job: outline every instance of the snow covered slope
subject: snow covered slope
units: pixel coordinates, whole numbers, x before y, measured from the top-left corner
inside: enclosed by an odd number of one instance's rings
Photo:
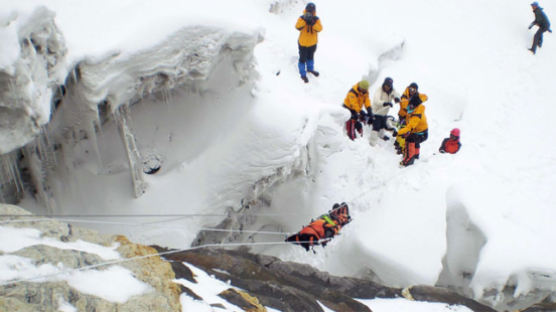
[[[549,143],[554,131],[549,118],[556,113],[550,97],[556,63],[551,59],[555,46],[550,33],[535,57],[526,50],[534,34],[525,27],[534,19],[527,2],[487,1],[321,1],[315,2],[323,25],[315,60],[321,76],[304,85],[298,75],[295,21],[306,3],[301,1],[244,1],[239,5],[220,0],[207,3],[163,1],[155,6],[146,1],[113,4],[106,1],[70,6],[62,1],[50,0],[45,5],[53,12],[67,49],[67,78],[78,67],[84,67],[83,92],[69,87],[65,102],[79,102],[85,93],[94,109],[77,113],[77,131],[64,132],[76,110],[62,108],[54,117],[48,138],[66,133],[62,150],[57,150],[57,166],[43,166],[48,153],[38,156],[38,172],[48,172],[45,191],[39,201],[25,200],[26,207],[40,212],[47,205],[54,213],[179,214],[204,214],[198,217],[153,224],[127,219],[128,227],[95,224],[106,231],[119,231],[144,242],[184,247],[195,240],[198,230],[219,224],[230,230],[268,230],[280,233],[274,236],[255,235],[256,242],[276,242],[343,200],[351,206],[354,221],[326,248],[313,255],[288,245],[257,247],[261,251],[290,260],[306,262],[335,274],[366,275],[390,285],[434,284],[451,285],[462,292],[487,301],[502,310],[516,296],[515,309],[541,299],[553,290],[556,253],[545,246],[556,237],[553,225],[556,147]],[[394,86],[400,92],[414,80],[430,98],[425,104],[430,127],[429,138],[421,148],[421,159],[412,167],[400,169],[390,141],[370,147],[367,136],[352,142],[344,135],[342,126],[349,114],[340,105],[346,93],[362,76],[370,79],[374,91],[386,76],[394,77]],[[238,47],[226,40],[206,49],[221,55],[198,81],[166,85],[164,76],[144,74],[154,72],[183,77],[172,69],[186,62],[188,53],[181,51],[157,57],[167,47],[190,51],[192,46],[204,45],[212,29],[218,29],[229,38],[244,37],[241,53],[225,53]],[[439,144],[454,126],[461,128],[463,148],[457,155],[436,155]],[[208,235],[195,241],[249,241],[248,235]],[[37,1],[3,4],[17,12],[31,12]],[[15,63],[17,51],[12,48],[1,56]],[[154,175],[142,175],[143,161],[147,169],[162,168]],[[556,7],[548,1],[543,4],[549,17]],[[129,111],[116,110],[122,103],[132,104]],[[265,40],[255,46],[262,28]],[[142,76],[150,77],[147,83],[138,82]],[[149,71],[158,64],[165,70]],[[254,65],[259,77],[248,70]],[[116,115],[103,115],[102,108]],[[175,36],[183,31],[192,36]],[[124,150],[118,132],[123,133]]]

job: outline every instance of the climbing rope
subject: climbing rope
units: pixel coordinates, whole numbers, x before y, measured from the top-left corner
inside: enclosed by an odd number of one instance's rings
[[[24,282],[30,282],[42,279],[50,279],[58,276],[80,271],[84,271],[94,269],[101,267],[119,264],[134,261],[140,260],[157,256],[163,256],[183,252],[205,248],[216,247],[225,248],[223,247],[229,247],[267,245],[291,245],[287,242],[253,242],[251,243],[230,243],[218,244],[214,243],[201,245],[182,249],[159,252],[151,254],[122,259],[107,261],[96,264],[84,266],[76,268],[66,269],[55,273],[33,276],[35,277],[16,279],[0,282],[0,286],[4,286]],[[329,241],[329,239],[323,239],[316,241],[319,243]],[[310,243],[310,241],[301,241],[295,243]]]

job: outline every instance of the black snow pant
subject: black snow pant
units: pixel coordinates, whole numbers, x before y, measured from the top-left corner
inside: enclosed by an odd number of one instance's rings
[[[548,30],[544,28],[539,28],[535,34],[534,36],[533,43],[531,49],[534,52],[536,52],[536,48],[539,47],[541,47],[543,42],[543,33]]]
[[[385,129],[389,130],[386,123],[386,116],[378,115],[375,114],[373,120],[372,124],[373,128],[372,130],[375,131],[380,131],[381,129]]]
[[[410,134],[406,140],[406,144],[411,142],[415,143],[415,148],[420,148],[420,144],[428,139],[428,129],[422,132]]]
[[[306,62],[314,59],[314,54],[316,50],[317,46],[318,45],[314,45],[309,47],[305,47],[298,44],[299,50],[299,62],[302,63],[306,63]]]

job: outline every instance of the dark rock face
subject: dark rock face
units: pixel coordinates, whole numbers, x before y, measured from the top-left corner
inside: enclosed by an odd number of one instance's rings
[[[438,302],[463,305],[475,311],[495,312],[495,310],[443,288],[424,286],[417,286],[405,290],[383,286],[370,281],[356,278],[333,276],[325,272],[318,271],[308,265],[290,262],[284,262],[277,258],[268,256],[251,254],[245,249],[232,250],[216,249],[199,249],[166,255],[167,260],[177,263],[186,262],[204,270],[209,274],[223,281],[229,281],[234,286],[244,289],[251,296],[255,296],[262,305],[274,308],[283,311],[312,311],[323,312],[319,302],[334,311],[351,312],[370,311],[369,307],[352,298],[370,299],[377,298],[394,298],[405,297],[411,300]],[[190,273],[180,268],[176,271],[176,278],[191,278]]]
[[[418,301],[439,302],[457,305],[461,305],[466,306],[476,312],[496,312],[496,310],[484,305],[477,302],[473,300],[462,296],[454,292],[447,289],[443,288],[428,286],[414,286],[407,290],[410,295],[413,299]]]

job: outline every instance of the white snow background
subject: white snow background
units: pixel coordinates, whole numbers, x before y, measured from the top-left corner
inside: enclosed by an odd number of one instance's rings
[[[534,32],[526,27],[534,19],[528,1],[474,0],[315,1],[323,26],[314,63],[321,76],[304,85],[297,72],[297,30],[293,27],[306,2],[281,0],[282,11],[270,13],[271,0],[213,1],[20,1],[1,1],[0,19],[2,23],[0,53],[0,66],[7,69],[18,56],[14,34],[36,6],[43,5],[56,13],[55,20],[65,38],[68,50],[67,71],[80,59],[99,59],[119,51],[121,60],[157,44],[182,27],[190,25],[212,25],[245,32],[262,31],[265,40],[255,47],[256,69],[259,74],[254,90],[219,90],[224,95],[207,104],[202,96],[175,93],[159,107],[152,98],[135,105],[133,115],[141,148],[157,150],[166,161],[160,173],[148,177],[149,189],[137,200],[131,196],[122,147],[111,141],[114,131],[106,130],[99,144],[104,153],[121,149],[121,164],[114,162],[108,174],[84,154],[69,176],[61,176],[56,195],[58,213],[172,214],[225,214],[229,207],[237,208],[252,184],[282,167],[289,168],[305,151],[308,143],[313,147],[310,174],[286,181],[272,192],[272,201],[266,217],[258,225],[269,224],[285,232],[295,232],[312,218],[328,211],[335,202],[347,201],[354,219],[330,245],[314,254],[292,245],[257,247],[256,251],[311,265],[334,274],[360,276],[372,270],[388,285],[434,284],[442,271],[442,260],[449,248],[452,266],[475,269],[470,285],[478,298],[488,287],[500,287],[511,278],[518,278],[518,292],[526,293],[535,283],[529,272],[556,272],[556,251],[550,247],[556,238],[555,213],[556,150],[552,118],[556,113],[551,94],[555,69],[553,35],[546,33],[543,47],[534,56],[528,51]],[[429,124],[429,139],[422,144],[421,157],[414,166],[400,169],[390,140],[371,147],[368,143],[368,127],[364,137],[351,142],[342,131],[349,112],[340,107],[346,93],[358,80],[376,73],[372,94],[386,76],[392,77],[399,93],[413,80],[430,99],[424,103]],[[217,225],[218,217],[198,217],[150,226],[88,224],[103,231],[122,233],[139,242],[187,249],[200,228]],[[457,155],[437,155],[439,144],[454,126],[462,129],[462,149]],[[378,300],[365,302],[375,311],[400,311],[405,302]],[[171,148],[161,149],[158,139],[174,135],[176,155]],[[484,237],[484,246],[476,256],[471,248],[477,235]],[[197,120],[202,131],[184,131],[184,123]],[[456,235],[449,236],[447,216],[461,217],[453,222]],[[551,1],[541,3],[550,18],[556,7]],[[29,199],[21,205],[39,213],[42,209]],[[265,236],[262,241],[279,242],[283,237]],[[479,229],[468,236],[464,235],[470,224]],[[434,311],[412,304],[411,311]]]

